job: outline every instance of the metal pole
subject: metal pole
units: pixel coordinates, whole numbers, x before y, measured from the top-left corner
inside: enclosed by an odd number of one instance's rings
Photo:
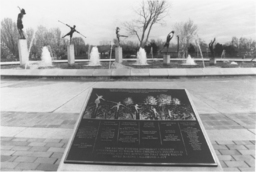
[[[197,38],[196,43],[197,44],[202,58],[203,64],[203,68],[205,68],[205,66],[203,56],[201,49],[199,39],[197,34]]]
[[[179,36],[177,34],[177,55],[178,57],[176,58],[179,58]]]
[[[110,58],[109,63],[109,70],[110,68],[111,64],[110,66],[111,62],[112,52],[112,48],[113,44],[111,40],[110,44],[111,46],[110,52],[110,56],[109,60]]]
[[[151,51],[152,59],[153,61],[153,47],[151,47]]]
[[[90,53],[91,45],[89,43],[88,48],[88,61],[90,58]]]
[[[84,37],[85,39],[86,37],[84,35],[77,31],[77,33]]]

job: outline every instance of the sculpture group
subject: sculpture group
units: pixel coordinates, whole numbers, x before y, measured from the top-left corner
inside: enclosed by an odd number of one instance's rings
[[[179,98],[173,97],[169,94],[159,94],[155,96],[151,96],[138,93],[140,98],[139,100],[135,97],[123,97],[117,100],[116,99],[112,100],[113,97],[109,97],[104,95],[100,95],[96,94],[92,96],[96,98],[89,102],[85,110],[83,118],[94,119],[92,118],[101,119],[118,119],[141,120],[163,120],[172,121],[179,120],[192,121],[196,119],[191,108],[186,103],[181,102]]]
[[[23,31],[24,26],[22,20],[24,15],[26,14],[25,9],[22,9],[18,8],[20,9],[20,13],[18,14],[17,25],[18,30],[19,34],[19,54],[21,65],[25,65],[29,60],[28,55],[29,57],[29,52],[27,52],[25,35]],[[74,48],[74,44],[72,44],[72,38],[74,33],[77,33],[86,38],[83,34],[76,30],[76,25],[73,26],[73,27],[60,21],[59,22],[65,25],[70,28],[70,31],[61,38],[64,38],[68,36],[69,36],[70,40],[70,44],[68,45],[67,50],[68,64],[72,66],[75,62]],[[115,56],[115,62],[117,63],[121,63],[123,58],[123,54],[122,49],[120,42],[121,37],[125,38],[129,37],[128,36],[120,34],[120,28],[116,26],[115,34],[116,32],[116,37],[117,43],[116,41]],[[161,52],[163,49],[167,49],[163,59],[164,64],[169,64],[170,62],[170,56],[168,50],[169,50],[170,42],[174,36],[175,32],[171,31],[167,36],[165,43]],[[134,64],[136,65],[148,65],[147,63],[147,59],[145,51],[141,46],[137,54],[137,63]],[[213,45],[215,40],[209,44],[209,47],[213,58],[214,60]],[[111,45],[111,49],[112,51],[112,47]]]

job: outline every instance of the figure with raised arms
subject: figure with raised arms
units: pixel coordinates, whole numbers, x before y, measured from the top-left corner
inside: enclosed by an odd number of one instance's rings
[[[17,7],[20,9],[20,14],[19,12],[17,20],[17,26],[20,38],[21,39],[26,39],[23,31],[24,25],[23,27],[23,22],[22,21],[23,17],[26,13],[24,9],[21,9],[19,8],[21,7]]]
[[[63,38],[67,36],[70,36],[70,44],[74,33],[75,32],[76,32],[86,38],[86,37],[76,30],[76,26],[75,24],[72,28],[71,26],[60,21],[59,22],[67,26],[71,29],[70,32],[67,33],[67,34],[62,37]]]
[[[120,44],[120,37],[127,37],[129,36],[121,35],[119,34],[120,28],[118,26],[116,29],[116,35],[118,42],[118,47]]]
[[[164,44],[163,50],[166,46],[167,50],[167,54],[168,52],[169,44],[174,35],[174,31],[171,31],[167,36],[165,46]]]

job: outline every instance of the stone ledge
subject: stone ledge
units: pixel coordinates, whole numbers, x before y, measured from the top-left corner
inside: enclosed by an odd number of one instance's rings
[[[206,69],[202,68],[194,68],[190,69],[186,69],[186,76],[205,76],[206,75],[204,71]]]
[[[112,70],[106,69],[64,69],[66,70],[60,69],[35,69],[31,70],[3,69],[0,72],[0,76],[25,76],[30,77],[28,76],[34,77],[38,76],[39,77],[68,77],[72,76],[81,77],[92,77],[105,76],[105,77],[123,76],[127,77],[134,76],[172,76],[191,77],[200,76],[198,77],[205,76],[237,76],[252,75],[256,75],[256,68],[203,68],[181,69],[172,69],[168,68],[156,69],[137,69],[131,68],[133,69],[110,69]]]
[[[76,75],[74,76],[93,76],[94,69],[88,69],[84,70],[76,70]]]
[[[168,76],[169,75],[168,70],[169,69],[149,69],[150,76]]]
[[[131,69],[112,69],[111,76],[131,76]]]
[[[102,69],[100,70],[94,70],[93,75],[94,76],[111,76],[112,70],[113,69]]]
[[[187,74],[187,70],[185,69],[167,69],[169,77],[170,76],[186,76]]]
[[[132,68],[131,71],[131,76],[150,76],[150,70],[148,69],[136,69]]]

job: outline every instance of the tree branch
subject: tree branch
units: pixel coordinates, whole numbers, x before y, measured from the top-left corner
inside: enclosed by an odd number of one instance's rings
[[[153,25],[163,20],[164,17],[166,17],[169,7],[166,1],[164,0],[147,0],[147,4],[143,1],[139,9],[139,10],[136,11],[137,16],[138,14],[138,19],[134,20],[137,22],[130,23],[128,26],[126,23],[126,28],[128,32],[133,34],[134,36],[135,34],[140,42],[140,46],[142,46],[143,47],[146,43],[150,34],[151,30],[153,27]],[[141,37],[139,37],[139,32],[141,33]],[[145,38],[145,43],[144,41]]]

